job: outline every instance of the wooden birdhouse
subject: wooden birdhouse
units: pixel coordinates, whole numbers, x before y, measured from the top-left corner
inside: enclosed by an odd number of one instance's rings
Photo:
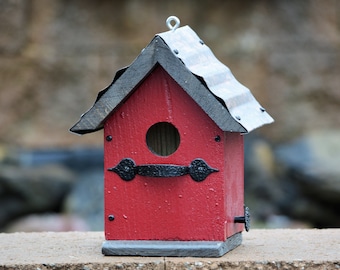
[[[231,73],[230,69],[217,60],[211,51],[189,26],[179,27],[179,19],[170,17],[168,21],[169,31],[157,34],[131,65],[118,71],[112,83],[104,90],[100,92],[96,101],[91,109],[81,116],[80,120],[71,128],[72,132],[80,134],[90,133],[104,128],[104,152],[105,240],[101,251],[106,255],[185,256],[219,257],[241,244],[244,224],[249,228],[249,214],[244,205],[244,162],[243,135],[273,120],[255,99],[249,90],[238,82]]]

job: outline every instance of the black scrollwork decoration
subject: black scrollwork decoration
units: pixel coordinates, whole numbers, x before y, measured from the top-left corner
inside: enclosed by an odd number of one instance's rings
[[[117,173],[123,180],[128,181],[134,179],[137,174],[141,176],[154,177],[160,177],[162,178],[184,176],[183,175],[189,174],[194,181],[200,182],[206,179],[210,174],[214,172],[218,172],[218,170],[210,167],[203,159],[197,159],[193,160],[189,166],[184,166],[168,164],[158,164],[136,165],[132,159],[128,158],[124,158],[116,166],[108,169],[110,171]]]

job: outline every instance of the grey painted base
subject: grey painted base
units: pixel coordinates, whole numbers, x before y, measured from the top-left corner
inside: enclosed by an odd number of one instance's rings
[[[165,256],[188,257],[220,257],[240,245],[242,241],[242,233],[238,233],[228,238],[225,242],[219,241],[159,241],[137,240],[108,240],[102,243],[102,254],[110,256]]]

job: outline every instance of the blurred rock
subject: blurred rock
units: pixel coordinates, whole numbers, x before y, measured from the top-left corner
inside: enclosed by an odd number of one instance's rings
[[[63,212],[69,215],[76,215],[84,220],[90,230],[95,231],[104,231],[104,178],[103,165],[102,167],[85,170],[81,173],[78,174],[78,180],[69,194],[65,200],[63,207]]]
[[[34,150],[0,147],[0,203],[2,211],[0,213],[0,229],[10,222],[19,218],[24,218],[10,227],[17,228],[23,222],[23,229],[33,227],[38,224],[37,219],[45,220],[47,224],[41,224],[41,228],[49,228],[54,231],[54,226],[47,225],[56,218],[56,229],[64,228],[65,230],[72,225],[72,220],[80,220],[88,230],[103,230],[103,148],[39,149]],[[58,212],[52,215],[26,216],[32,213],[44,213]]]
[[[311,228],[311,225],[305,222],[299,221],[294,220],[290,217],[282,215],[273,215],[269,217],[264,227],[267,228],[271,229],[288,228],[292,229],[293,228],[300,228],[298,229],[306,228]]]
[[[270,145],[268,141],[263,138],[253,134],[245,135],[245,203],[250,209],[252,223],[266,223],[270,218],[272,216],[280,214],[279,203],[285,195],[281,189],[281,185],[277,177],[275,158],[272,145]]]
[[[291,186],[286,191],[286,201],[290,201],[283,207],[283,211],[293,217],[306,220],[318,227],[340,227],[340,211],[339,207],[340,203],[340,130],[326,130],[308,134],[289,144],[279,147],[276,152],[277,158],[282,167],[283,173],[283,181],[287,182],[287,186]]]
[[[74,174],[69,170],[59,165],[49,165],[34,167],[30,167],[24,168],[16,165],[0,164],[0,203],[1,207],[0,216],[0,228],[4,226],[8,221],[27,214],[51,211],[58,211],[63,200],[73,183],[74,179]]]
[[[36,215],[38,214],[33,214],[15,220],[8,225],[6,227],[4,231],[8,233],[15,232],[36,232],[53,231],[57,232],[72,231],[88,231],[89,229],[85,221],[80,218],[76,216],[69,215],[53,214],[44,214]]]
[[[26,167],[31,167],[42,166],[48,164],[59,164],[66,167],[71,170],[81,174],[82,172],[96,168],[102,168],[103,166],[104,152],[102,147],[98,148],[94,147],[79,147],[77,148],[58,149],[52,148],[48,148],[32,150],[27,150],[21,149],[16,151],[16,155],[11,155],[11,162],[16,163],[21,166]]]

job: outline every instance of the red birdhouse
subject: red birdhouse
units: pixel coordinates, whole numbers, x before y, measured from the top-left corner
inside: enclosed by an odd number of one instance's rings
[[[227,67],[217,60],[211,51],[189,26],[177,28],[176,24],[167,32],[157,34],[130,66],[118,71],[112,83],[104,90],[100,92],[94,106],[80,118],[79,122],[72,127],[71,131],[80,134],[90,133],[104,128],[104,152],[105,240],[101,251],[106,255],[183,256],[219,257],[242,243],[243,222],[249,228],[249,214],[244,205],[244,164],[243,135],[263,125],[274,121],[255,99],[248,89],[238,82]]]

